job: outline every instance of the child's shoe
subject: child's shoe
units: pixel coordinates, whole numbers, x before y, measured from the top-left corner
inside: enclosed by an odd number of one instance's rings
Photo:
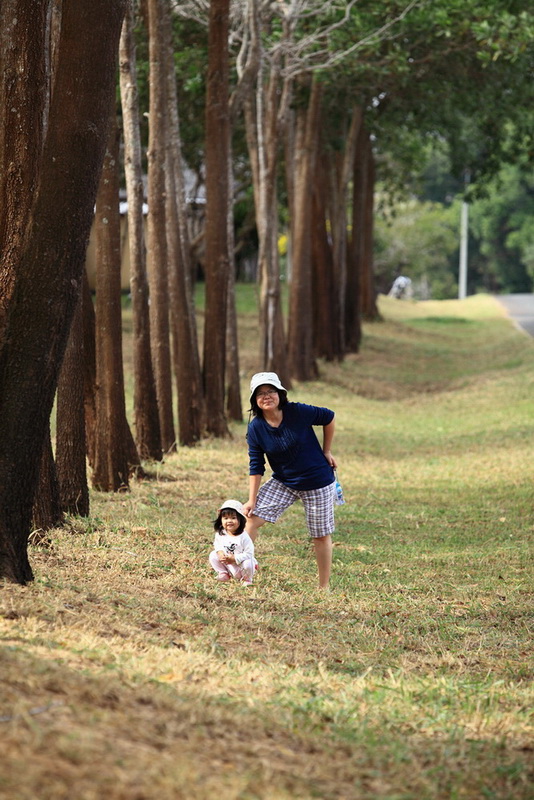
[[[225,572],[222,572],[218,573],[217,578],[219,581],[224,582],[230,580],[230,577],[229,573]]]
[[[254,583],[250,580],[246,579],[242,579],[241,582],[242,585],[246,586],[250,586]]]

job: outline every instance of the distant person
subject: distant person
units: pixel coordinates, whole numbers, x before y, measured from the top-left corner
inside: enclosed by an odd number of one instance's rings
[[[411,279],[405,276],[398,276],[393,283],[388,295],[388,296],[400,299],[408,299],[412,297],[412,285]]]
[[[226,500],[219,510],[217,518],[214,522],[215,535],[212,550],[209,556],[210,565],[216,571],[218,580],[223,582],[234,579],[247,586],[252,585],[257,563],[254,554],[254,543],[245,529],[246,521],[243,505],[238,500]]]
[[[335,469],[337,464],[330,450],[335,429],[334,410],[300,403],[287,402],[287,393],[276,373],[263,372],[253,375],[250,386],[250,401],[253,418],[249,424],[247,433],[249,457],[249,498],[243,507],[248,518],[247,531],[254,542],[260,526],[267,522],[275,523],[284,511],[298,499],[303,503],[308,531],[313,540],[321,589],[328,587],[331,572],[332,550],[331,534],[334,530]],[[265,469],[265,456],[273,470],[272,477],[260,488]],[[321,426],[323,430],[322,448],[312,426]]]

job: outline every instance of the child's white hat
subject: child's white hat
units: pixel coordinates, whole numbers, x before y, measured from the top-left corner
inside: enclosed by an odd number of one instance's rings
[[[263,384],[271,385],[280,390],[285,392],[287,391],[283,386],[277,374],[273,372],[260,372],[253,375],[250,385],[250,402],[252,402],[256,389]]]
[[[244,518],[246,519],[246,517],[243,505],[240,501],[231,499],[225,501],[221,506],[218,511],[219,515],[223,509],[230,509],[234,510]]]

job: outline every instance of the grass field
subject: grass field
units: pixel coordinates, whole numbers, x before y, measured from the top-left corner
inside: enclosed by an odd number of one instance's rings
[[[260,570],[253,588],[217,583],[207,561],[216,509],[225,497],[247,498],[246,423],[232,425],[232,438],[181,450],[160,465],[148,467],[151,479],[133,484],[126,495],[93,494],[91,519],[74,519],[52,535],[52,547],[30,551],[36,582],[26,587],[3,585],[0,596],[0,737],[0,797],[12,800],[206,800],[308,800],[533,800],[534,766],[532,606],[534,342],[514,328],[492,297],[478,296],[462,301],[411,303],[380,298],[383,321],[366,325],[361,352],[340,363],[321,364],[321,380],[295,386],[289,398],[334,407],[338,424],[334,446],[347,503],[338,509],[331,592],[317,591],[315,561],[303,528],[302,509],[293,507],[276,526],[264,526],[256,544]],[[256,316],[241,310],[242,398],[256,364]]]

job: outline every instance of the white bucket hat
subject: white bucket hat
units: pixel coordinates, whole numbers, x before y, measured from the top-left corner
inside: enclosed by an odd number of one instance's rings
[[[285,392],[287,391],[283,386],[277,374],[273,372],[260,372],[253,375],[250,385],[250,402],[251,404],[256,390],[259,386],[266,384],[274,386],[275,388]]]
[[[219,515],[223,509],[230,509],[234,510],[239,514],[246,520],[246,517],[243,505],[240,501],[229,499],[224,502],[219,508],[218,513]]]

